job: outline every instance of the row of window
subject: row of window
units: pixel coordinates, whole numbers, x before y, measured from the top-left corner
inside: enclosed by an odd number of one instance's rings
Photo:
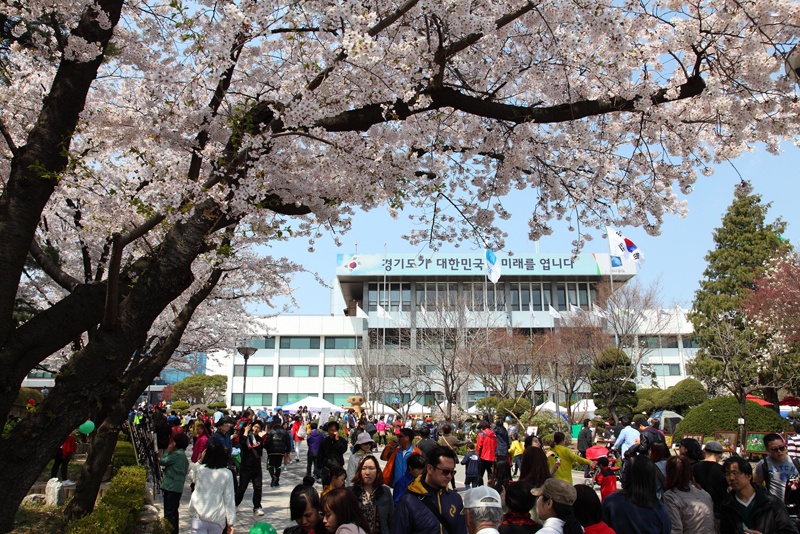
[[[279,345],[281,349],[320,349],[320,337],[316,336],[281,336]],[[349,349],[360,348],[361,344],[361,338],[357,337],[325,337],[325,349]],[[261,338],[252,339],[247,342],[249,346],[259,349],[275,349],[275,337],[266,337]]]
[[[279,365],[279,377],[319,377],[319,366],[299,365]],[[353,375],[353,366],[349,365],[324,365],[324,377],[348,377]],[[247,377],[270,377],[274,376],[274,365],[256,365],[248,364],[247,369]],[[237,365],[234,365],[234,377],[239,377],[244,376],[244,365]]]
[[[273,393],[246,393],[244,396],[244,406],[249,406],[255,408],[265,407],[269,408],[273,407]],[[309,396],[316,396],[316,394],[308,393],[277,393],[275,406],[282,406],[288,403],[298,402],[303,399]],[[326,393],[322,395],[324,400],[338,406],[344,406],[349,404],[347,399],[353,395],[352,393]],[[382,402],[387,405],[397,402],[404,404],[408,404],[411,400],[411,396],[407,393],[403,395],[388,393],[383,396]],[[233,407],[241,407],[243,399],[241,393],[233,393],[231,401]],[[430,393],[417,396],[417,401],[427,405],[428,401],[433,402],[433,398]]]
[[[649,364],[650,369],[658,376],[681,376],[680,364]]]
[[[34,370],[30,372],[29,372],[27,376],[29,378],[53,378],[55,377],[55,373],[44,371],[38,370]]]
[[[509,310],[514,311],[529,311],[532,305],[534,311],[548,310],[551,303],[551,284],[547,282],[504,282],[488,285],[482,282],[462,282],[460,294],[458,283],[448,282],[420,282],[416,284],[416,304],[431,309],[435,308],[454,309],[463,305],[472,310],[506,311],[506,284],[509,291]],[[367,310],[376,312],[379,305],[390,311],[411,311],[411,283],[370,283],[368,287]],[[556,302],[552,303],[558,310],[563,311],[569,309],[567,303],[587,309],[596,301],[596,292],[594,286],[587,282],[556,282]]]

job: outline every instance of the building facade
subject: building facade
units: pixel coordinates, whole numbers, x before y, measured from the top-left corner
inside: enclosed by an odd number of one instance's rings
[[[351,395],[360,394],[357,373],[360,352],[372,350],[393,353],[398,357],[420,345],[432,309],[446,309],[458,314],[468,328],[511,328],[532,335],[560,325],[550,312],[550,307],[562,314],[595,312],[596,286],[613,278],[614,283],[621,284],[636,276],[635,263],[607,254],[583,254],[574,258],[567,254],[528,254],[496,258],[502,274],[496,284],[486,281],[486,259],[480,254],[435,254],[421,256],[414,254],[358,254],[337,256],[336,278],[330,296],[331,307],[329,316],[286,315],[261,319],[264,335],[248,341],[257,351],[248,359],[246,382],[244,358],[239,354],[223,360],[222,369],[208,371],[229,376],[227,398],[228,406],[276,407],[314,395],[343,406]],[[670,386],[685,378],[685,364],[697,351],[683,309],[651,310],[634,342],[649,348],[637,376],[640,387]],[[423,390],[386,392],[380,400],[387,404],[395,401],[431,404],[428,397],[442,392]],[[491,391],[475,380],[459,396],[459,403],[465,410]],[[542,383],[533,389],[552,398],[550,384]],[[647,329],[658,321],[657,334]],[[367,318],[357,317],[362,309]],[[588,395],[588,386],[580,391]]]

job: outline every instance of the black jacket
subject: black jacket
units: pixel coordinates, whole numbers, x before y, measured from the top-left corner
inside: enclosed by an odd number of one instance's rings
[[[347,448],[347,440],[341,437],[337,440],[333,440],[327,435],[321,443],[317,457],[318,466],[329,469],[336,467],[344,467],[344,462],[343,456]]]
[[[251,470],[261,471],[261,462],[263,451],[263,438],[252,432],[246,436],[242,436],[240,440],[241,468]]]
[[[496,452],[496,456],[508,456],[508,451],[510,447],[511,443],[509,435],[507,431],[503,425],[496,425],[492,428],[496,436],[497,441]]]
[[[578,437],[577,450],[582,453],[585,453],[586,450],[592,446],[592,437],[593,437],[591,429],[585,427],[580,430]]]
[[[268,454],[283,454],[288,453],[291,449],[291,439],[288,432],[280,426],[273,427],[265,437],[264,444]]]
[[[768,493],[762,486],[753,484],[756,492],[754,506],[747,523],[748,528],[766,534],[797,534],[798,532],[783,503],[776,497]],[[734,492],[730,492],[720,505],[721,515],[720,532],[727,534],[743,534],[743,520],[734,504],[736,496]]]
[[[392,495],[387,486],[382,485],[377,487],[374,491],[373,500],[376,506],[376,520],[379,524],[381,534],[391,534],[391,526],[394,514],[394,503]],[[360,502],[363,491],[361,487],[356,485],[351,488]],[[369,525],[373,534],[375,532],[373,525]]]

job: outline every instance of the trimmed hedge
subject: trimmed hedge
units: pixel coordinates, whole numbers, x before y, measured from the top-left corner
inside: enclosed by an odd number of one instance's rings
[[[146,474],[146,468],[135,466],[127,466],[121,468],[119,473],[112,480],[108,491],[92,512],[67,527],[66,534],[94,534],[98,532],[109,534],[130,534],[139,520],[140,514],[145,502]]]
[[[170,408],[171,410],[180,411],[189,409],[190,406],[188,402],[184,401],[176,401],[171,404]]]
[[[698,433],[712,439],[716,431],[738,431],[739,405],[735,397],[730,396],[709,400],[690,410],[682,421],[676,427],[674,441],[679,440],[684,433]],[[764,407],[752,401],[747,401],[745,411],[746,430],[754,432],[792,431],[791,426],[788,421],[769,408]]]
[[[36,406],[44,400],[44,395],[39,391],[33,388],[21,387],[17,397],[14,403],[25,407],[30,399],[34,399]]]
[[[132,443],[119,440],[116,445],[112,459],[112,475],[116,475],[120,470],[122,468],[126,466],[137,466],[137,459],[134,447]]]

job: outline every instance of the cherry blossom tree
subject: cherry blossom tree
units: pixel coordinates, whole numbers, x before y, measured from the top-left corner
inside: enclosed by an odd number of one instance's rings
[[[606,224],[641,226],[656,236],[665,215],[685,215],[687,207],[677,192],[688,193],[699,175],[762,141],[777,154],[780,140],[797,134],[798,114],[793,82],[782,74],[784,59],[798,39],[800,7],[790,0],[624,3],[601,0],[585,3],[390,1],[386,0],[317,2],[136,0],[29,0],[0,6],[0,102],[2,106],[0,170],[0,416],[6,417],[26,372],[60,350],[69,356],[45,402],[0,442],[0,487],[9,488],[0,508],[0,530],[9,530],[18,503],[64,437],[108,394],[148,344],[154,324],[181,315],[169,330],[180,337],[189,323],[180,313],[193,296],[202,297],[217,270],[243,269],[247,287],[281,288],[297,267],[276,256],[261,260],[252,252],[257,244],[277,248],[287,239],[315,240],[348,231],[355,211],[384,208],[411,217],[408,241],[437,247],[481,235],[494,249],[503,247],[504,197],[530,194],[529,237],[549,235],[554,218],[572,222],[576,252]]]

